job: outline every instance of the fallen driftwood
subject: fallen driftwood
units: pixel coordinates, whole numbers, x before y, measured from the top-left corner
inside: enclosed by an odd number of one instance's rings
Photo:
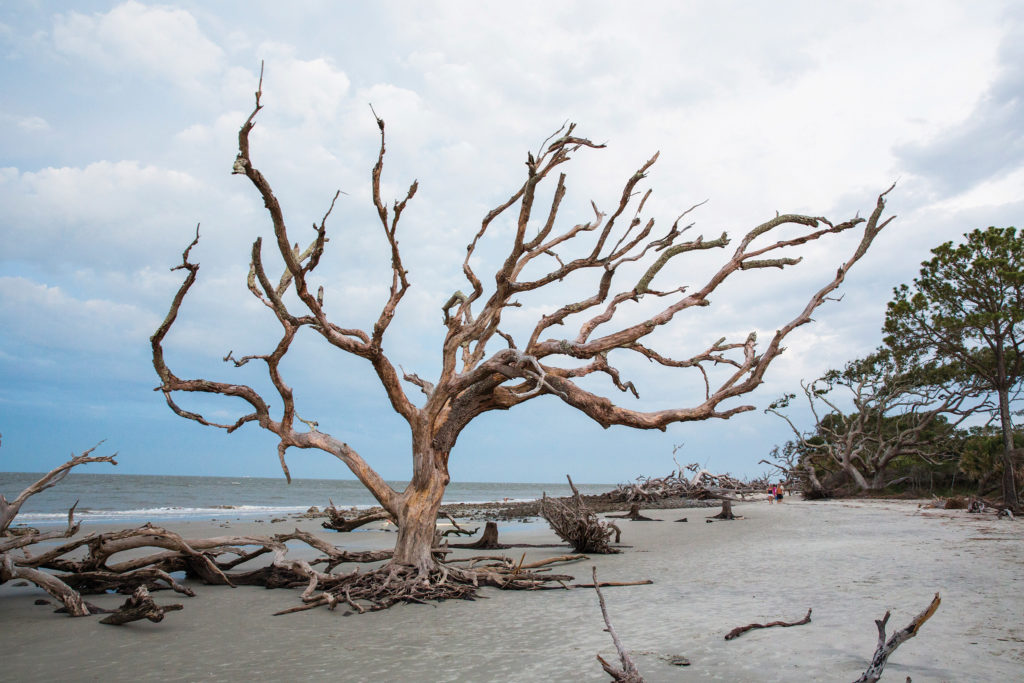
[[[99,622],[108,625],[121,625],[143,619],[156,623],[162,621],[166,612],[175,611],[183,609],[181,604],[158,605],[154,602],[145,586],[139,586],[120,608]]]
[[[744,481],[725,474],[714,474],[694,463],[683,468],[677,464],[678,469],[663,477],[639,477],[632,483],[618,485],[615,490],[606,494],[609,498],[626,503],[650,502],[671,497],[681,497],[695,499],[719,498],[724,495],[743,496],[761,493],[769,486],[765,478],[749,481]],[[684,475],[684,470],[693,473],[689,476]]]
[[[122,623],[143,618],[158,622],[164,612],[181,606],[159,606],[151,601],[150,592],[168,589],[193,598],[194,591],[173,578],[177,572],[207,584],[228,586],[259,585],[269,588],[302,588],[302,605],[280,613],[290,613],[324,605],[332,609],[341,603],[359,612],[383,610],[397,603],[459,598],[472,599],[483,585],[509,590],[572,589],[573,576],[550,573],[550,566],[581,560],[585,555],[568,555],[527,563],[524,556],[517,562],[507,557],[471,558],[445,561],[450,548],[443,546],[433,548],[435,564],[428,568],[389,564],[364,573],[358,569],[334,574],[335,569],[345,563],[377,563],[392,559],[393,551],[348,552],[301,529],[271,536],[228,536],[194,539],[148,524],[137,528],[72,538],[80,528],[74,521],[74,505],[69,512],[67,530],[40,533],[29,531],[15,536],[7,533],[25,499],[58,483],[72,467],[91,462],[114,462],[113,456],[93,457],[91,448],[40,478],[11,502],[0,495],[0,584],[17,579],[33,583],[64,604],[63,611],[73,617],[108,612],[84,601],[81,595],[116,592],[134,596],[107,623]],[[313,561],[289,557],[288,542],[301,542],[320,554]],[[492,524],[474,546],[484,548],[497,541],[497,526]],[[333,520],[340,527],[364,523],[376,512],[342,523],[336,514]],[[241,565],[264,556],[270,563],[251,569],[241,569]],[[53,546],[39,546],[40,540],[71,539]],[[599,526],[610,534],[618,528],[603,523]],[[113,560],[127,551],[130,559]],[[606,585],[637,585],[625,582]]]
[[[621,668],[612,665],[598,654],[596,657],[605,671],[618,683],[643,683],[644,680],[632,659],[619,638],[611,623],[603,596],[600,591],[597,576],[597,569],[592,567],[593,586],[597,594],[602,615],[608,632],[619,655],[621,663]]]
[[[885,628],[891,614],[888,610],[881,620],[874,620],[879,633],[878,644],[870,665],[861,677],[853,683],[876,683],[880,678],[889,656],[905,641],[917,635],[921,627],[937,610],[941,602],[940,596],[937,592],[928,607],[922,612],[912,619],[908,626],[895,632],[887,641],[886,637]]]
[[[453,549],[499,549],[522,548],[566,548],[571,547],[566,543],[548,544],[516,543],[511,544],[501,543],[498,539],[498,528],[496,522],[492,521],[487,521],[481,538],[474,542],[460,543],[448,543],[446,547]]]
[[[764,624],[754,623],[734,628],[723,637],[728,641],[736,638],[750,630],[773,627],[790,627],[810,623],[812,610],[809,608],[805,617],[798,621],[791,622],[775,621]]]
[[[446,537],[453,534],[460,536],[472,536],[480,529],[478,527],[472,530],[466,529],[459,525],[455,519],[450,514],[443,512],[438,516],[443,516],[447,518],[452,525],[453,528],[441,532],[441,537]],[[494,535],[496,540],[497,529],[495,525]],[[487,531],[485,528],[485,536],[487,535]]]
[[[32,496],[56,485],[75,467],[89,463],[104,462],[116,465],[116,454],[109,456],[91,456],[92,452],[101,444],[97,444],[52,470],[23,490],[13,501],[8,501],[0,492],[0,584],[16,579],[24,579],[34,584],[62,602],[68,614],[72,616],[87,616],[91,613],[89,607],[82,599],[80,594],[57,576],[26,563],[23,557],[30,557],[28,549],[39,542],[59,538],[69,538],[79,531],[80,524],[74,522],[74,512],[77,502],[69,510],[66,530],[42,532],[34,529],[24,529],[12,534],[10,528],[25,501]]]
[[[571,545],[576,552],[585,553],[610,554],[620,552],[610,545],[613,533],[618,544],[622,532],[614,523],[601,521],[584,503],[582,497],[568,475],[568,481],[574,495],[565,502],[543,496],[541,506],[541,514],[560,538]]]
[[[393,523],[395,521],[393,517],[383,510],[373,511],[354,518],[347,519],[334,505],[331,500],[329,506],[324,509],[324,513],[328,516],[328,521],[322,522],[323,528],[340,532],[349,532],[364,525],[375,521],[386,520]]]

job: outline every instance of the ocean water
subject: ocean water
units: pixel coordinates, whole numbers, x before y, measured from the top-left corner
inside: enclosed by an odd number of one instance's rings
[[[357,480],[294,479],[290,485],[284,478],[225,477],[84,474],[71,473],[55,486],[31,497],[23,506],[16,522],[35,525],[66,523],[68,509],[77,501],[76,519],[85,522],[161,523],[167,521],[247,518],[305,512],[311,506],[322,508],[331,500],[339,507],[370,507],[377,503]],[[451,482],[443,499],[447,503],[537,499],[545,492],[550,496],[564,496],[571,493],[567,483],[529,483]],[[11,501],[26,487],[41,477],[39,473],[0,473],[0,491]],[[598,494],[614,488],[606,484],[576,486],[584,494]],[[392,487],[401,490],[407,482],[389,482]]]

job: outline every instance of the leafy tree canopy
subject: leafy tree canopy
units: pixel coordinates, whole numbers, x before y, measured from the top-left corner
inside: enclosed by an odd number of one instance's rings
[[[1024,358],[1024,236],[1013,227],[1004,228],[990,227],[985,230],[977,229],[965,235],[966,241],[958,245],[947,242],[932,250],[933,257],[924,263],[912,286],[902,285],[894,290],[894,298],[888,305],[884,328],[887,344],[894,353],[911,358],[958,362],[982,382],[987,390],[997,395],[1005,464],[1010,464],[1013,442],[1010,403],[1019,394]],[[1014,508],[1018,506],[1012,467],[1004,467],[1003,493],[1006,503]]]

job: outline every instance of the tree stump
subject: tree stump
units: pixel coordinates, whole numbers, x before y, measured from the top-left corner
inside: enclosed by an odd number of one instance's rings
[[[492,521],[487,521],[482,535],[477,541],[470,543],[450,543],[448,547],[453,548],[476,549],[506,549],[512,546],[500,543],[498,539],[498,528],[496,522]]]
[[[640,508],[639,503],[631,504],[629,512],[622,514],[613,514],[605,515],[610,518],[628,519],[632,521],[661,521],[663,520],[646,517],[640,513]]]
[[[731,501],[728,499],[722,499],[722,509],[718,514],[710,517],[709,519],[729,520],[742,519],[742,516],[737,516],[733,514]]]

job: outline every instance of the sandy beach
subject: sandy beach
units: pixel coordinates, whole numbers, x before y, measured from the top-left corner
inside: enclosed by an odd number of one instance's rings
[[[781,505],[753,502],[734,506],[742,521],[706,523],[707,509],[658,510],[650,513],[664,522],[620,522],[625,548],[619,555],[595,556],[564,569],[584,582],[595,565],[602,581],[654,580],[652,585],[604,589],[613,624],[648,681],[850,681],[862,674],[877,644],[875,621],[891,608],[890,630],[904,627],[939,591],[943,602],[936,615],[890,658],[883,681],[1018,681],[1024,671],[1024,527],[1019,523],[954,511],[924,509],[909,501],[845,501],[805,502],[792,499]],[[164,591],[154,594],[158,603],[184,602],[185,610],[169,614],[162,623],[137,622],[123,627],[101,626],[98,617],[70,619],[33,603],[43,592],[9,583],[0,587],[0,648],[4,681],[245,680],[445,681],[607,681],[594,655],[616,658],[592,589],[512,593],[485,588],[482,600],[399,606],[383,612],[348,616],[322,609],[275,617],[271,613],[298,604],[299,591],[195,586],[197,597],[188,598]],[[319,529],[319,520],[289,520],[288,524],[191,522],[174,525],[186,537],[283,532],[296,525],[352,549],[388,548],[396,536],[383,530],[337,534]],[[501,525],[503,542],[556,543],[558,538],[542,522]],[[746,623],[799,619],[812,607],[812,622],[803,626],[755,630],[727,642],[723,634]],[[88,596],[89,601],[109,608],[122,603],[123,595]],[[527,559],[539,559],[565,553],[559,548],[526,549]],[[669,655],[685,655],[691,666],[679,667],[665,661]]]

